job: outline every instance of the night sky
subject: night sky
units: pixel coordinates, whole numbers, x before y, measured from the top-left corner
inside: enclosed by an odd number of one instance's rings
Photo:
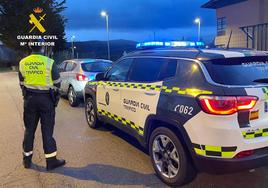
[[[66,6],[68,7],[64,13],[65,16],[68,20],[66,31],[66,37],[69,42],[72,35],[76,36],[76,41],[99,40],[106,40],[106,31],[105,18],[100,16],[100,12],[103,10],[107,11],[109,15],[110,27],[110,35],[111,39],[124,39],[140,41],[154,40],[154,35],[156,40],[197,40],[197,26],[194,22],[195,17],[200,17],[202,22],[201,29],[201,37],[206,41],[212,40],[216,32],[215,23],[215,11],[201,8],[201,5],[209,1],[207,0],[67,0]]]

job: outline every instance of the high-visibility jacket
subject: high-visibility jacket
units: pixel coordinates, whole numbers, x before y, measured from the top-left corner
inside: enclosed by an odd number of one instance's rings
[[[28,56],[20,61],[19,65],[20,73],[21,73],[23,77],[23,82],[20,84],[27,88],[37,90],[48,90],[52,88],[54,88],[52,77],[52,67],[54,62],[55,61],[45,56],[37,54],[33,54],[29,56]]]

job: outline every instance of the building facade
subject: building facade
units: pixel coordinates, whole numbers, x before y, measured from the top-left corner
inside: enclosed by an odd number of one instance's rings
[[[217,36],[215,39],[215,45],[219,47],[226,47],[229,41],[229,47],[240,48],[250,48],[260,50],[268,50],[268,0],[211,0],[201,7],[206,8],[215,9],[217,17]]]

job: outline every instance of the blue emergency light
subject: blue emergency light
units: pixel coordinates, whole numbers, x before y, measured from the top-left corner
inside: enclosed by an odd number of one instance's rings
[[[136,47],[138,49],[154,48],[169,47],[191,47],[196,48],[203,47],[205,46],[204,42],[200,42],[184,41],[168,41],[164,42],[158,41],[151,41],[149,42],[142,42],[137,44]]]

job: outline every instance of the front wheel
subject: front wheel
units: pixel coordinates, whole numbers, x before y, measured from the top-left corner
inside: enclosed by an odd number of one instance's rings
[[[193,166],[178,137],[168,128],[161,127],[154,130],[150,138],[149,145],[149,150],[152,163],[158,177],[165,183],[170,186],[179,186],[187,183],[194,179],[196,175],[196,171]]]
[[[94,129],[99,127],[100,126],[100,122],[97,117],[97,109],[95,103],[92,98],[87,98],[86,100],[85,109],[85,113],[87,122],[89,126],[89,127]]]

